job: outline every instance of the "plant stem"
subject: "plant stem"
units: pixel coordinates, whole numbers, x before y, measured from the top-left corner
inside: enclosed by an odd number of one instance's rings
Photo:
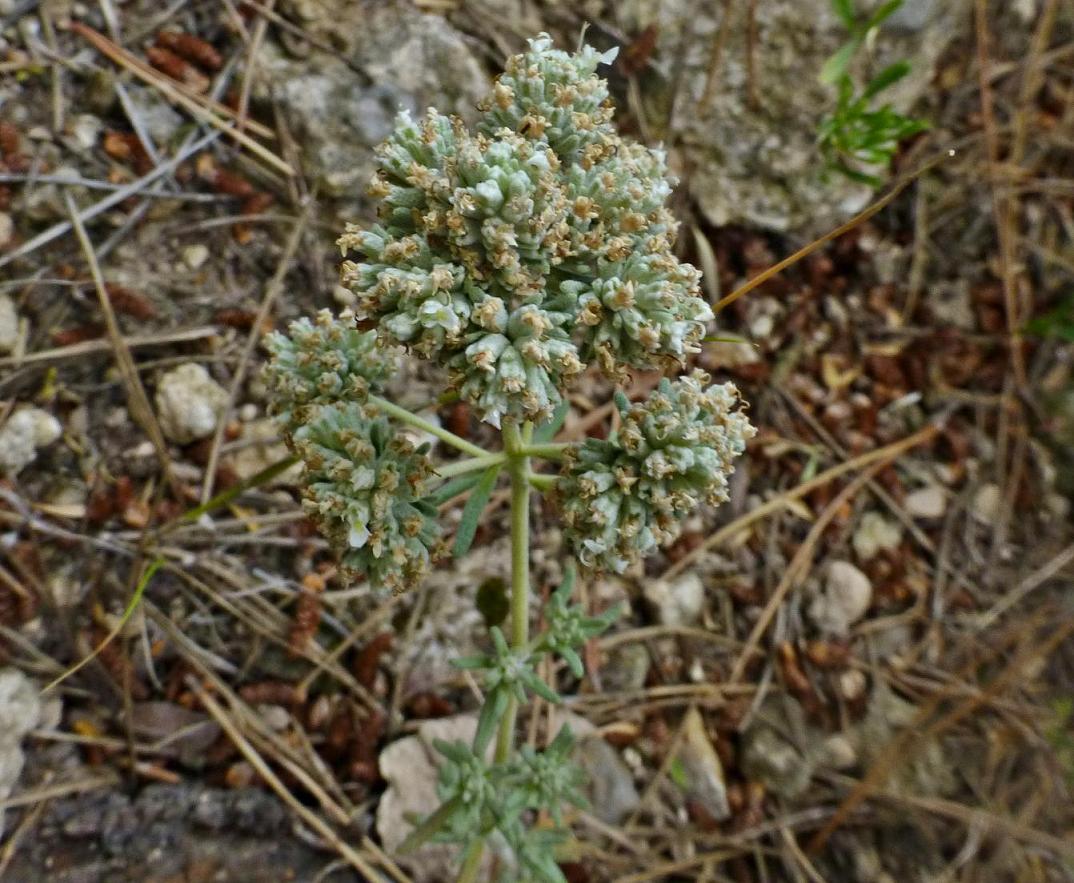
[[[487,469],[504,461],[505,457],[501,452],[463,460],[448,464],[437,469],[437,476],[444,478],[449,478],[475,471]]]
[[[559,479],[559,476],[554,474],[537,474],[531,473],[529,477],[530,486],[539,491],[551,490]]]
[[[517,424],[505,424],[503,432],[504,445],[508,460],[508,467],[511,480],[511,506],[510,515],[511,557],[510,642],[513,649],[524,650],[528,641],[529,561],[529,541],[530,463],[522,441],[523,437]],[[500,724],[495,758],[498,763],[506,761],[512,752],[517,703],[513,697]]]
[[[456,883],[473,883],[476,881],[478,872],[480,867],[484,844],[482,840],[475,840],[468,848],[465,854],[464,860]]]
[[[482,457],[488,455],[487,451],[478,446],[431,422],[420,417],[401,407],[387,400],[375,395],[368,395],[368,401],[393,417],[432,435],[463,452],[475,457]]]
[[[571,443],[545,443],[547,444],[525,445],[522,452],[527,456],[551,460],[562,460],[567,449],[573,446]]]

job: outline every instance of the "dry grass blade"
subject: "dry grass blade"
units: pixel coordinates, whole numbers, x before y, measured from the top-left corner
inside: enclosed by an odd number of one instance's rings
[[[81,223],[85,223],[142,191],[158,179],[171,173],[188,158],[208,146],[220,136],[220,132],[211,132],[178,151],[174,157],[158,166],[144,176],[117,190],[109,196],[77,214]],[[0,267],[31,253],[41,247],[65,234],[73,228],[72,221],[61,221],[34,237],[17,248],[0,256]]]
[[[914,181],[954,155],[954,150],[950,149],[940,153],[924,163],[915,171],[898,180],[889,192],[848,221],[810,243],[751,279],[723,298],[712,308],[718,312],[788,268],[811,254],[827,243],[838,238],[872,217],[888,205],[908,186]]]
[[[0,358],[0,367],[25,366],[39,363],[65,360],[108,351],[113,347],[109,340],[95,339],[68,346],[43,350],[18,357],[10,357]],[[217,326],[202,326],[194,328],[165,333],[127,336],[123,338],[124,345],[129,349],[192,342],[205,339],[219,333]]]
[[[109,337],[120,373],[126,387],[131,415],[147,434],[152,444],[164,475],[176,499],[183,499],[183,488],[174,473],[166,443],[130,352],[120,330],[93,247],[74,203],[69,193],[65,193],[65,199],[72,226],[80,243],[92,276]]]
[[[103,54],[117,64],[129,70],[150,85],[179,93],[194,103],[203,105],[205,109],[221,116],[234,118],[237,113],[226,105],[208,98],[179,82],[165,77],[130,53],[92,28],[80,22],[72,22],[71,30],[83,37]],[[244,124],[244,128],[261,138],[274,139],[275,133],[269,128],[254,121],[249,121]]]
[[[239,126],[239,122],[233,118],[233,112],[221,105],[193,98],[175,81],[158,75],[131,55],[91,28],[79,22],[75,22],[70,26],[73,30],[118,64],[130,70],[174,103],[182,107],[199,121],[213,126],[248,150],[255,156],[289,177],[295,176],[295,171],[291,165],[247,135]],[[261,135],[265,127],[259,127]]]
[[[816,855],[855,809],[881,788],[894,766],[929,738],[934,738],[967,716],[1025,672],[1036,661],[1047,656],[1074,631],[1074,620],[1069,620],[1054,630],[1044,641],[1030,640],[1028,648],[1023,650],[987,685],[931,725],[925,726],[942,702],[952,696],[956,688],[952,684],[940,690],[920,708],[912,721],[888,742],[866,773],[840,805],[829,821],[811,840],[807,849],[807,854]],[[1008,644],[1039,626],[1039,621],[1031,621],[988,655],[996,659]]]
[[[778,495],[755,509],[741,516],[718,530],[668,568],[663,575],[663,579],[671,579],[691,565],[703,554],[750,525],[784,508],[788,502],[799,499],[847,472],[866,467],[879,461],[888,461],[915,447],[931,441],[939,431],[939,425],[930,424],[906,438],[869,452],[830,468],[814,478]]]
[[[846,503],[850,500],[883,468],[897,455],[893,454],[876,462],[853,480],[831,500],[811,527],[807,535],[793,556],[775,589],[753,627],[733,667],[728,680],[728,684],[736,684],[742,679],[753,653],[789,591],[802,582],[807,574],[815,548],[828,525]]]

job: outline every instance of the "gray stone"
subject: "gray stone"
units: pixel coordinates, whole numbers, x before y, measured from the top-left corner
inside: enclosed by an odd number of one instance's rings
[[[835,635],[846,635],[852,624],[858,621],[868,610],[872,597],[872,583],[865,574],[849,562],[836,560],[829,563],[822,591],[813,599],[808,608],[809,616],[823,632]]]
[[[882,550],[896,550],[902,539],[902,527],[897,523],[888,519],[876,512],[871,511],[864,514],[854,533],[852,540],[852,545],[859,561],[867,561],[873,558]]]
[[[736,224],[809,233],[828,228],[864,206],[871,191],[837,175],[823,176],[823,161],[816,147],[818,125],[834,106],[834,89],[821,83],[817,77],[825,62],[847,37],[828,0],[769,0],[755,12],[755,44],[751,46],[747,3],[697,3],[692,0],[625,0],[616,11],[622,28],[634,34],[654,23],[660,30],[652,70],[645,72],[646,117],[654,136],[682,145],[690,190],[708,221],[717,226]],[[929,86],[938,57],[956,33],[964,0],[913,0],[895,25],[883,27],[875,41],[872,71],[904,58],[911,62],[911,74],[884,95],[897,109],[906,113]],[[722,38],[723,46],[710,83],[714,47]]]
[[[40,449],[55,442],[62,435],[62,428],[58,420],[46,411],[39,408],[30,407],[17,410],[0,429],[0,474],[15,475],[32,462]]]
[[[7,353],[12,351],[18,342],[19,332],[19,320],[14,303],[10,297],[5,294],[0,294],[0,353]],[[2,236],[2,230],[0,230],[0,236]]]
[[[595,814],[609,825],[617,825],[636,809],[640,800],[631,772],[616,750],[600,737],[582,738],[573,756],[587,774],[589,782],[589,798]]]
[[[171,441],[182,445],[206,437],[213,433],[227,403],[228,393],[211,378],[204,367],[195,363],[185,363],[164,374],[159,381],[156,394],[156,404],[162,433]]]
[[[908,513],[915,518],[930,519],[937,519],[942,517],[946,509],[946,494],[943,488],[937,484],[929,484],[914,491],[907,495],[904,505]]]
[[[693,625],[700,617],[704,603],[704,587],[700,576],[693,572],[687,572],[670,581],[656,580],[647,582],[644,589],[645,598],[653,605],[662,624],[672,626]]]
[[[5,668],[0,671],[0,801],[6,799],[11,793],[22,771],[24,759],[20,743],[23,737],[38,725],[41,709],[38,689],[19,669]],[[0,810],[0,836],[3,832],[3,814]]]
[[[475,102],[488,90],[489,78],[465,40],[442,16],[417,12],[411,4],[394,0],[373,5],[358,4],[345,0],[328,0],[303,7],[307,32],[341,47],[342,58],[312,47],[308,58],[290,58],[279,45],[266,44],[262,57],[266,87],[289,116],[303,150],[306,169],[329,195],[360,200],[374,167],[372,149],[390,133],[396,113],[403,108],[421,115],[429,105],[444,113],[472,115]]]
[[[692,706],[684,719],[682,745],[677,755],[685,776],[688,795],[699,802],[716,820],[721,821],[731,816],[722,764],[709,738],[700,712]]]

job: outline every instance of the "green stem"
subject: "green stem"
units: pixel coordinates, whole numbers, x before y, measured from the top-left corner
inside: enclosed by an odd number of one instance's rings
[[[545,443],[547,444],[525,445],[522,452],[527,456],[551,460],[562,460],[567,450],[574,446],[570,443]]]
[[[378,396],[368,395],[368,401],[389,415],[397,419],[432,435],[463,452],[475,457],[480,457],[488,455],[488,451],[429,421],[422,418],[399,406]]]
[[[517,424],[509,423],[504,425],[503,436],[511,483],[511,508],[510,515],[511,561],[510,638],[513,649],[524,650],[528,641],[529,551],[530,462],[523,444],[523,436]],[[518,703],[513,697],[500,724],[495,758],[497,763],[505,762],[510,756],[513,747],[514,729]]]
[[[475,883],[480,867],[484,844],[482,840],[474,840],[467,849],[459,875],[457,879],[457,883]]]
[[[559,475],[549,474],[535,474],[531,473],[529,477],[530,486],[539,491],[544,491],[552,489],[559,479]]]
[[[506,457],[501,453],[495,453],[454,462],[440,467],[436,470],[439,477],[449,478],[475,471],[483,470],[503,462]]]

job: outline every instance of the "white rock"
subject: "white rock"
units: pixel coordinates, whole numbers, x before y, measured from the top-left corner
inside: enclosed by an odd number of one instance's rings
[[[197,243],[185,247],[182,251],[182,259],[184,263],[190,270],[195,271],[204,265],[210,256],[209,248],[203,244]]]
[[[38,689],[20,670],[13,668],[5,668],[0,671],[0,741],[20,739],[37,726],[40,713],[40,701]]]
[[[168,439],[179,444],[186,444],[195,440],[207,437],[213,433],[227,403],[228,393],[211,378],[203,366],[193,363],[186,363],[166,373],[159,382],[156,394],[156,403],[162,431]]]
[[[15,229],[13,220],[10,214],[0,212],[0,248],[4,248],[10,244],[14,236]]]
[[[36,458],[38,450],[56,441],[62,434],[61,424],[50,414],[42,409],[30,407],[17,410],[0,430],[0,474],[16,475]]]
[[[930,484],[916,490],[907,495],[904,504],[908,513],[915,518],[936,519],[942,517],[946,509],[946,496],[942,487],[936,484]]]
[[[13,300],[5,294],[0,294],[0,352],[4,353],[11,352],[16,346],[19,335],[19,320]],[[4,245],[1,237],[3,237],[2,224],[0,222],[0,246]]]
[[[852,544],[855,552],[860,561],[867,561],[874,557],[881,549],[892,550],[898,547],[902,539],[902,527],[895,522],[887,520],[877,512],[868,512],[863,517],[852,538]]]
[[[689,571],[672,581],[656,580],[647,583],[644,589],[645,598],[657,609],[660,622],[665,625],[679,626],[694,624],[700,617],[704,602],[704,587],[700,576]]]
[[[103,126],[101,119],[91,114],[78,114],[70,124],[70,131],[77,146],[83,150],[89,150],[96,146],[99,137]]]
[[[975,494],[972,503],[972,512],[981,522],[990,523],[995,522],[999,515],[1002,504],[1002,492],[997,484],[989,483],[980,487]]]
[[[858,761],[858,753],[850,739],[841,734],[832,734],[821,745],[819,758],[821,763],[838,771],[845,770],[855,766]]]
[[[23,755],[20,743],[22,738],[37,726],[40,720],[41,706],[38,689],[22,672],[14,668],[0,669],[0,801],[7,798],[16,784],[23,767]],[[3,832],[3,814],[0,810],[0,836]]]
[[[836,635],[845,635],[851,625],[864,616],[872,600],[872,586],[868,577],[850,562],[835,560],[829,565],[823,590],[809,605],[809,616],[824,632]]]

